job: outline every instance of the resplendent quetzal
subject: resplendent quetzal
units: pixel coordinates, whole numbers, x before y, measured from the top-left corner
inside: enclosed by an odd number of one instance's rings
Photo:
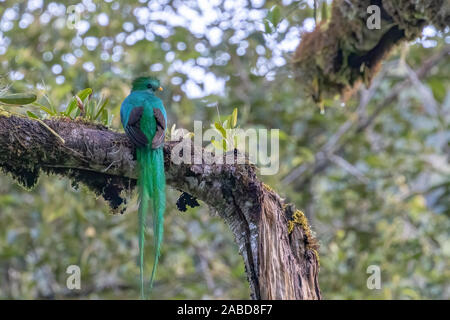
[[[162,100],[155,95],[156,91],[163,91],[158,79],[151,77],[141,77],[133,80],[131,92],[122,103],[120,113],[122,125],[127,135],[136,147],[136,155],[139,173],[138,179],[139,201],[139,238],[141,298],[145,298],[144,279],[144,246],[146,222],[146,218],[149,207],[150,199],[153,208],[154,254],[154,263],[150,280],[150,288],[152,287],[160,252],[163,235],[163,225],[165,206],[165,181],[163,147],[167,122],[166,112]]]

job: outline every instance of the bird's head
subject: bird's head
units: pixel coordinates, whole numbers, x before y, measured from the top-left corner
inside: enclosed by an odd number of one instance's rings
[[[153,77],[139,77],[135,79],[134,79],[132,83],[132,89],[133,91],[138,90],[148,90],[153,93],[157,91],[161,91],[164,89],[160,86],[160,82],[157,78]]]

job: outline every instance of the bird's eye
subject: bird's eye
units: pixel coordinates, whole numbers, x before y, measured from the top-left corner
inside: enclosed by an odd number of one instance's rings
[[[151,84],[149,84],[148,83],[147,88],[152,89],[153,88]]]

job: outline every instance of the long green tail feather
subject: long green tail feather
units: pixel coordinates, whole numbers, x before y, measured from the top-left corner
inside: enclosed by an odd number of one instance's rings
[[[165,184],[164,163],[163,152],[162,148],[155,149],[147,148],[137,148],[137,157],[140,173],[138,182],[140,199],[139,210],[139,239],[140,261],[140,274],[141,298],[145,298],[144,263],[144,248],[145,238],[146,220],[150,198],[152,201],[152,210],[154,241],[154,262],[150,282],[150,288],[152,287],[159,258],[160,250],[163,238],[163,228],[165,205]]]

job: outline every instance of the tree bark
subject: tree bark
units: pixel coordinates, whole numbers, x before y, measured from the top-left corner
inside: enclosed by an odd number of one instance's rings
[[[174,163],[172,153],[176,151],[180,143],[192,143],[186,140],[181,142],[169,142],[164,145],[166,178],[169,185],[176,189],[184,191],[201,200],[218,212],[233,232],[240,253],[243,257],[252,299],[320,299],[321,295],[318,282],[319,265],[316,241],[311,233],[305,215],[290,204],[286,204],[273,190],[258,180],[253,165],[206,164],[202,159],[202,164]],[[0,167],[26,188],[31,188],[36,184],[40,173],[60,175],[71,179],[74,184],[83,183],[98,195],[102,195],[114,211],[122,211],[126,205],[125,196],[136,184],[136,173],[135,150],[125,135],[102,126],[82,121],[73,121],[63,118],[46,120],[45,123],[63,139],[64,143],[53,133],[36,120],[0,113]],[[197,150],[192,146],[192,155],[203,150]]]

